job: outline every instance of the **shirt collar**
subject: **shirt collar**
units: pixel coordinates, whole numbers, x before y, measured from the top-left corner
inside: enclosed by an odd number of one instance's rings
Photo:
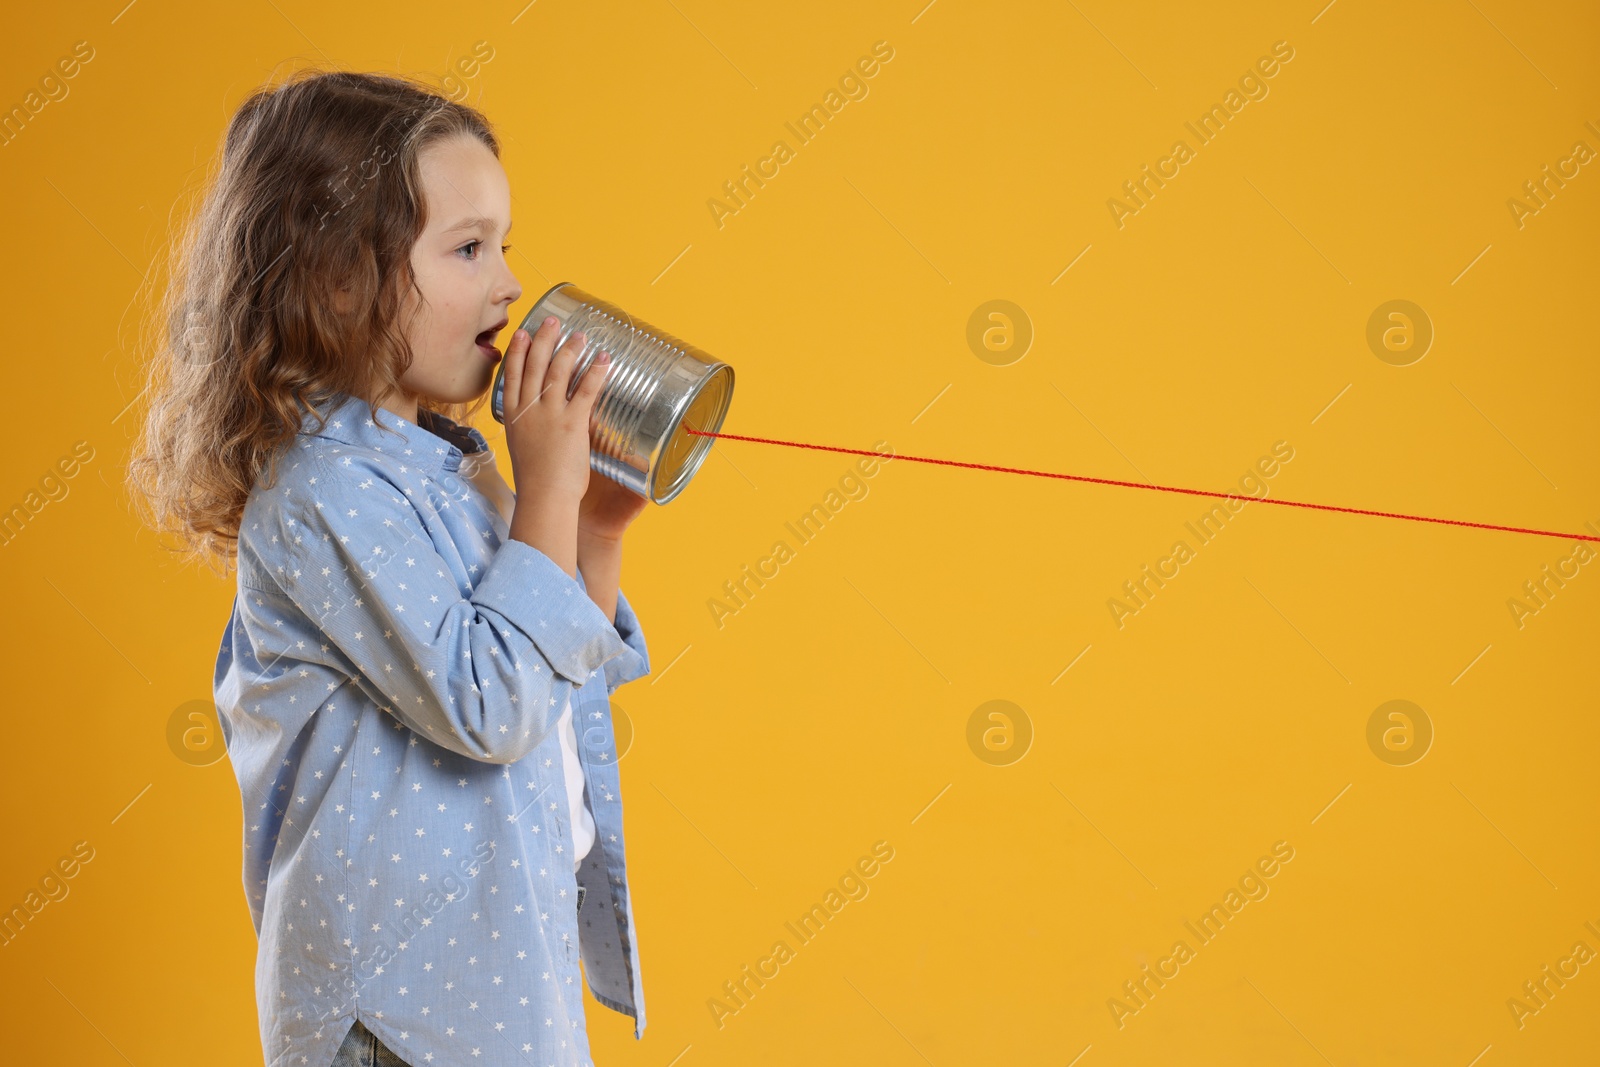
[[[437,413],[420,409],[417,424],[384,409],[378,409],[376,422],[367,400],[345,393],[338,393],[317,409],[327,417],[321,431],[316,429],[316,415],[310,411],[303,416],[301,434],[337,441],[347,445],[368,448],[436,471],[457,471],[465,454],[489,450],[487,439],[476,428],[464,425]]]

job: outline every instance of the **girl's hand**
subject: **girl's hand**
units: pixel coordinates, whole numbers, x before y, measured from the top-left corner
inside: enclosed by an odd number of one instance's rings
[[[595,538],[613,541],[620,540],[625,530],[648,506],[648,500],[603,475],[590,478],[588,487],[580,503],[578,529],[580,538]]]
[[[584,374],[570,401],[566,398],[574,367],[584,342],[584,334],[575,332],[559,352],[551,356],[559,331],[559,321],[549,317],[532,336],[518,328],[506,352],[503,395],[507,444],[518,498],[571,507],[583,499],[590,485],[590,428],[593,409],[610,367],[609,354],[602,351]]]

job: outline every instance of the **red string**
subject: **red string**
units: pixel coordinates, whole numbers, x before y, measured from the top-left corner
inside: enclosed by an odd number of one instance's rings
[[[1473,528],[1595,542],[1600,542],[1600,536],[1559,532],[1355,508],[1235,494],[1092,477],[905,455],[894,452],[893,460],[905,460],[1001,472],[1224,499],[1236,499],[1277,505]],[[885,454],[872,451],[810,444],[740,435],[702,431],[685,426],[687,432],[696,435],[878,457],[882,458]]]

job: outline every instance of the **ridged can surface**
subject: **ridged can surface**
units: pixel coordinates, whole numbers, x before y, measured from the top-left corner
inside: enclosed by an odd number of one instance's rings
[[[524,317],[520,327],[533,335],[544,318],[553,316],[560,322],[557,353],[574,332],[585,333],[585,342],[575,364],[568,398],[602,349],[610,354],[611,368],[596,403],[590,462],[591,469],[659,505],[669,502],[685,488],[706,457],[715,438],[690,434],[685,427],[712,433],[719,431],[731,403],[734,369],[697,348],[566,282],[547,290]],[[504,424],[504,360],[500,361],[492,386],[491,409],[496,420]]]

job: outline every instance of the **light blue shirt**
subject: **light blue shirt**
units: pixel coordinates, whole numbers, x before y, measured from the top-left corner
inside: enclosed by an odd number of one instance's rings
[[[650,670],[637,617],[619,590],[615,624],[551,558],[525,542],[509,539],[506,521],[485,494],[458,473],[464,453],[489,447],[478,430],[423,412],[420,426],[380,409],[376,424],[365,401],[340,393],[319,407],[328,417],[320,432],[313,414],[280,455],[275,483],[254,487],[244,508],[238,544],[238,591],[216,663],[214,690],[225,742],[243,797],[245,893],[259,942],[255,974],[260,1026],[267,1067],[327,1067],[356,1018],[411,1064],[590,1065],[578,954],[596,1000],[645,1024],[634,920],[625,864],[621,796],[609,695]],[[557,721],[569,698],[597,837],[576,875]]]

